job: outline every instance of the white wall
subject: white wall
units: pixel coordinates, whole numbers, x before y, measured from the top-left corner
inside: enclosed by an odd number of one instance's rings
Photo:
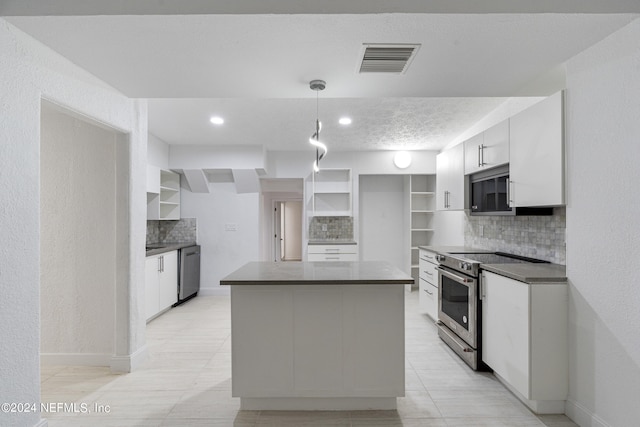
[[[360,260],[365,261],[388,261],[401,270],[405,270],[407,248],[408,244],[405,240],[405,232],[409,226],[406,222],[404,177],[399,175],[360,175],[360,182],[360,238],[359,242]]]
[[[126,215],[118,215],[116,222],[127,236],[118,236],[116,245],[126,244],[128,250],[117,254],[117,262],[124,267],[116,273],[116,281],[124,281],[126,286],[116,291],[116,320],[115,356],[123,365],[136,360],[134,356],[142,353],[144,341],[144,245],[146,134],[146,103],[128,99],[7,23],[0,18],[0,116],[1,120],[0,147],[0,195],[4,201],[0,213],[0,241],[0,286],[2,293],[0,300],[0,379],[0,402],[38,402],[40,398],[39,357],[40,331],[39,313],[40,287],[40,183],[40,117],[41,99],[45,98],[129,134],[127,172],[119,175],[127,178],[129,191],[123,203],[127,204]],[[0,423],[4,426],[34,426],[40,418],[38,413],[18,414],[1,413]]]
[[[197,219],[198,229],[198,242],[201,246],[201,295],[224,294],[229,292],[228,287],[220,287],[219,280],[248,262],[260,260],[259,223],[259,193],[237,193],[234,183],[209,183],[210,193],[193,193],[187,190],[183,189],[181,193],[181,216]]]
[[[640,288],[638,278],[638,261],[640,257],[640,168],[640,19],[636,21],[570,60],[567,64],[566,120],[568,172],[567,237],[567,269],[570,282],[569,332],[570,340],[570,400],[567,408],[568,414],[582,426],[637,426],[640,419],[640,333]]]
[[[169,150],[170,148],[168,144],[154,135],[152,134],[148,134],[147,155],[147,163],[158,167],[165,170],[169,169]]]
[[[109,366],[114,347],[115,325],[116,243],[116,147],[118,140],[116,133],[79,120],[50,107],[45,102],[41,114],[41,281],[41,352],[52,357],[42,359],[53,364],[94,364]]]

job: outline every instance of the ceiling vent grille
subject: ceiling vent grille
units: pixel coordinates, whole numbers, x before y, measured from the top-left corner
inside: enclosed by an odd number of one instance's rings
[[[388,73],[401,74],[405,72],[418,50],[420,46],[419,44],[365,44],[359,68],[359,73]]]

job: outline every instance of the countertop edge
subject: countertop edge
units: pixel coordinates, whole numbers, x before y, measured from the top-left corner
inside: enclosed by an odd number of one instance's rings
[[[316,280],[294,281],[261,280],[249,280],[245,281],[241,280],[220,280],[220,286],[243,285],[274,285],[297,286],[320,285],[340,285],[344,286],[359,285],[401,285],[414,284],[416,280],[405,280],[401,279],[401,280],[339,280]]]
[[[509,267],[517,264],[482,264],[481,269],[519,281],[524,283],[533,285],[556,284],[568,283],[568,278],[564,275],[554,275],[556,276],[545,275],[545,267],[551,267],[558,270],[565,266],[553,264],[540,264],[536,265],[540,270],[540,275],[532,275],[524,276],[513,271]]]
[[[144,255],[147,257],[156,255],[173,251],[192,246],[197,245],[197,242],[186,242],[182,243],[167,243],[165,247],[147,250]]]
[[[357,242],[352,240],[310,240],[309,242],[308,240],[308,245],[357,245]]]

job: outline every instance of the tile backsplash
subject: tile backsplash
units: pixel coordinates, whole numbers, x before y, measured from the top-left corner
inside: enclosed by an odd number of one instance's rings
[[[465,230],[465,246],[506,252],[541,259],[559,264],[566,264],[566,245],[565,241],[566,219],[566,207],[553,208],[553,215],[549,216],[476,216],[466,215]]]
[[[197,222],[196,218],[182,218],[179,220],[174,221],[164,220],[147,220],[147,230],[146,243],[152,243],[185,242],[197,242]]]
[[[309,229],[309,240],[353,240],[353,218],[349,216],[315,216],[311,218]]]

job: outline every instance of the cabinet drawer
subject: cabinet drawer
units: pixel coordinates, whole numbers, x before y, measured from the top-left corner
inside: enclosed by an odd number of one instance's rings
[[[358,261],[358,255],[354,253],[309,253],[307,258],[309,262],[326,261]]]
[[[421,257],[419,261],[419,277],[424,280],[428,282],[432,285],[438,287],[438,276],[436,268],[437,265],[426,261]]]
[[[434,286],[428,282],[420,278],[419,291],[419,307],[421,312],[426,314],[430,316],[433,320],[437,320],[438,308],[438,288]]]
[[[438,264],[438,262],[436,259],[436,253],[422,249],[420,251],[420,259],[424,260],[433,264]]]
[[[357,245],[308,245],[308,253],[311,254],[358,254]]]

